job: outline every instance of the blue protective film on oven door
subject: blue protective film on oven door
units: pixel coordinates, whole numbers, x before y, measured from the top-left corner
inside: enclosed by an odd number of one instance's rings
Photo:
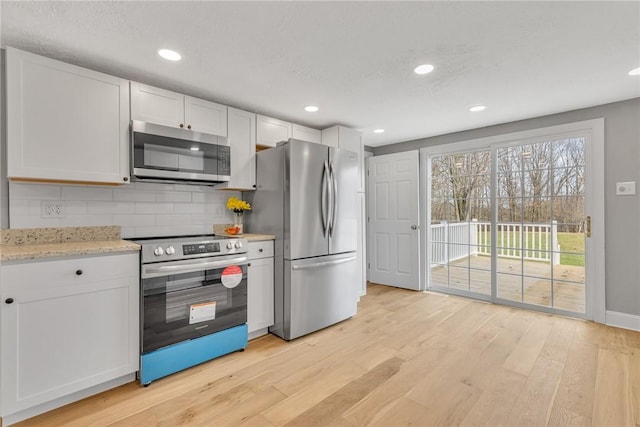
[[[145,386],[155,380],[196,365],[223,355],[245,348],[248,342],[248,326],[244,324],[215,333],[162,348],[141,356],[140,375],[140,383]]]

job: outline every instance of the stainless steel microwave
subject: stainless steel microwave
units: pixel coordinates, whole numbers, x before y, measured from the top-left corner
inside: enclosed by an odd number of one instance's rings
[[[181,129],[145,122],[133,120],[131,124],[131,175],[134,180],[155,180],[207,185],[229,181],[231,172],[230,161],[230,147],[226,138],[192,131],[187,129]]]

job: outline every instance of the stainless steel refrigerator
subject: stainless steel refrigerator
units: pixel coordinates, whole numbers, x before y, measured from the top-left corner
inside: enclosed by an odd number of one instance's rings
[[[252,204],[252,212],[245,216],[247,229],[276,235],[275,246],[275,286],[274,293],[275,323],[270,332],[286,340],[291,340],[344,320],[356,314],[357,306],[357,286],[360,272],[357,263],[357,212],[356,197],[358,177],[358,161],[356,153],[305,141],[291,139],[273,148],[257,152],[257,190],[245,195]]]

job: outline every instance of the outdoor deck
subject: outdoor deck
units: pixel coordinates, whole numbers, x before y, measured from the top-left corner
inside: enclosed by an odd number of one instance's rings
[[[528,261],[522,261],[518,259],[499,258],[499,262],[497,278],[498,284],[498,297],[503,299],[549,307],[581,313],[585,313],[584,267],[565,265],[553,265],[553,283],[551,279],[552,268],[550,262]],[[487,295],[491,294],[491,258],[487,256],[469,256],[451,262],[449,268],[445,266],[434,266],[431,270],[431,279],[432,285],[467,291]],[[552,300],[552,282],[553,284],[553,303]]]

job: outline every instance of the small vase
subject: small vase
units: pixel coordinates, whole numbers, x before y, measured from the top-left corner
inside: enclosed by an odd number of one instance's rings
[[[243,212],[234,212],[234,226],[238,228],[238,233],[236,234],[242,234],[243,232]]]

